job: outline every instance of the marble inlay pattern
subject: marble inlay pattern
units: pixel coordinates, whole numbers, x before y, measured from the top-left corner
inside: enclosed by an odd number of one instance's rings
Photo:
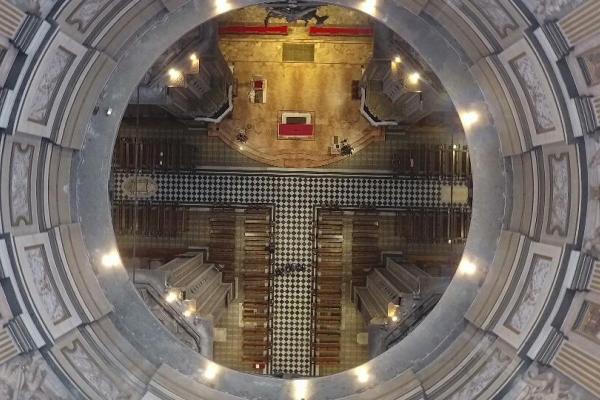
[[[600,83],[600,45],[585,52],[578,57],[578,60],[580,65],[587,84],[590,86],[594,86]]]
[[[463,386],[448,399],[453,400],[471,400],[477,398],[509,364],[511,360],[509,356],[501,352],[500,350],[496,350],[487,361],[467,383]]]
[[[33,159],[35,149],[33,145],[18,143],[13,143],[11,158],[9,183],[10,191],[11,226],[15,227],[21,224],[28,225],[32,225],[31,192],[31,178]]]
[[[554,130],[555,128],[553,120],[553,108],[549,100],[548,96],[544,91],[544,86],[542,78],[538,76],[536,69],[535,62],[531,56],[524,53],[509,61],[509,63],[519,82],[523,90],[533,117],[536,133],[541,134]]]
[[[570,204],[570,161],[568,153],[562,153],[559,155],[549,155],[549,162],[550,169],[549,174],[551,189],[549,209],[549,216],[546,231],[549,234],[557,233],[561,236],[566,236],[568,231]]]
[[[525,286],[517,303],[510,314],[504,326],[519,334],[523,332],[532,321],[536,314],[536,310],[543,295],[543,291],[548,285],[553,278],[552,269],[552,259],[548,257],[542,256],[536,254],[532,259]]]
[[[291,263],[311,266],[313,261],[313,210],[316,205],[339,204],[342,208],[368,204],[378,207],[441,207],[440,190],[442,182],[438,180],[420,180],[384,177],[324,175],[305,175],[254,173],[219,174],[195,172],[190,174],[140,174],[152,178],[158,185],[158,192],[147,199],[153,202],[171,202],[206,204],[275,204],[275,246],[274,261],[277,268]],[[306,375],[310,373],[311,349],[312,269],[274,278],[272,369],[278,372]],[[113,173],[115,200],[124,200],[123,184],[131,175],[123,173]]]
[[[89,27],[96,17],[101,13],[104,8],[111,0],[84,0],[79,4],[66,20],[70,24],[76,24],[78,28],[78,31],[84,33]]]
[[[485,17],[501,38],[506,38],[510,32],[514,31],[519,28],[517,23],[503,5],[497,0],[479,0],[471,2]]]
[[[5,363],[0,366],[0,399],[7,400],[65,400],[73,398],[39,353],[30,354],[18,356]]]
[[[84,347],[79,340],[74,340],[71,348],[63,348],[61,351],[68,361],[84,379],[100,396],[100,398],[108,400],[126,400],[131,398],[131,396],[122,392],[113,381],[109,379],[98,364]]]
[[[122,185],[124,197],[125,196],[132,199],[139,198],[147,198],[155,195],[158,190],[158,186],[155,181],[151,178],[146,176],[136,177],[138,176],[131,176],[124,181]]]
[[[49,264],[45,248],[41,245],[30,247],[25,248],[26,264],[30,271],[33,280],[33,284],[42,302],[37,306],[41,306],[54,324],[58,324],[71,316],[62,300],[51,275]]]
[[[41,73],[41,77],[36,88],[27,97],[33,99],[28,119],[33,122],[44,125],[47,124],[56,96],[65,77],[69,69],[77,56],[62,47],[58,47],[58,49],[52,54],[46,62],[46,69]]]

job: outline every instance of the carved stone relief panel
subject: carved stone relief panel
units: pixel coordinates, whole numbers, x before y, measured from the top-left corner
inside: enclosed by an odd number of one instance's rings
[[[0,198],[0,207],[2,214],[2,224],[4,231],[17,235],[33,233],[39,231],[38,215],[39,211],[36,200],[37,194],[37,187],[35,183],[37,179],[40,146],[41,142],[38,138],[18,136],[6,136],[3,141],[2,158],[0,169],[1,179]]]
[[[67,101],[62,97],[71,95],[71,90],[76,87],[73,76],[78,62],[86,52],[86,48],[60,31],[53,39],[35,67],[30,85],[25,93],[19,117],[17,130],[38,136],[52,138],[55,120],[62,101]]]
[[[111,0],[82,0],[66,19],[67,23],[72,24],[77,26],[78,31],[82,33],[86,32],[89,27],[94,20]]]
[[[545,295],[544,290],[548,285],[548,281],[553,279],[552,271],[553,267],[551,258],[536,254],[533,258],[531,264],[524,289],[521,293],[516,304],[510,313],[505,325],[510,329],[517,333],[521,333],[527,328],[535,314],[542,296]]]
[[[525,371],[517,377],[512,387],[503,399],[505,400],[592,400],[596,398],[556,370],[534,363]]]
[[[512,358],[498,349],[496,349],[488,359],[464,385],[449,398],[451,400],[471,400],[477,398],[483,391],[487,389],[492,382],[501,374],[510,363]]]
[[[131,397],[123,392],[106,376],[101,367],[91,355],[83,346],[80,341],[76,340],[72,342],[72,347],[66,347],[61,350],[65,357],[91,387],[100,395],[102,399],[111,400],[125,400]]]
[[[600,305],[590,301],[584,301],[575,325],[574,329],[596,343],[600,344]]]
[[[55,340],[80,324],[81,320],[74,307],[72,301],[78,301],[69,297],[71,292],[66,290],[61,273],[59,273],[48,235],[44,233],[27,236],[20,236],[14,239],[17,256],[17,268],[33,310],[32,314],[36,316],[51,340]]]
[[[42,125],[47,125],[51,110],[54,103],[60,87],[69,69],[75,60],[76,56],[60,45],[57,50],[52,54],[47,62],[47,67],[41,74],[39,80],[30,95],[32,99],[28,117],[29,121],[35,122]]]
[[[590,49],[579,55],[577,59],[583,75],[586,82],[588,86],[594,86],[600,84],[600,46]]]
[[[497,300],[497,304],[503,304],[499,320],[493,330],[500,337],[516,349],[520,349],[539,322],[540,315],[546,308],[551,307],[557,299],[551,295],[554,286],[559,272],[563,251],[562,247],[536,242],[532,242],[529,247],[522,249],[528,253],[516,258],[504,292],[502,293],[503,298]]]
[[[70,315],[58,291],[57,285],[51,273],[47,254],[43,244],[24,248],[25,258],[25,266],[30,270],[34,288],[38,293],[41,299],[41,306],[54,324],[58,324],[66,320]]]
[[[569,153],[565,152],[558,155],[554,154],[550,155],[548,159],[549,163],[549,176],[551,188],[550,194],[549,213],[546,229],[546,234],[557,234],[563,237],[567,236],[569,225],[569,218],[571,202],[571,177]]]
[[[540,22],[558,18],[563,15],[572,10],[584,2],[586,0],[522,0],[526,5],[536,16]]]
[[[481,13],[494,28],[496,32],[501,38],[505,38],[512,32],[518,29],[519,25],[505,7],[499,0],[478,0],[473,2],[473,4]]]
[[[582,247],[582,251],[595,257],[600,259],[600,134],[584,135],[587,166],[588,190],[588,197],[586,215],[586,225]]]
[[[559,102],[560,91],[555,91],[550,78],[554,71],[546,69],[545,56],[537,51],[535,46],[531,41],[536,39],[523,38],[508,48],[498,56],[510,81],[505,84],[515,87],[509,93],[514,103],[513,113],[522,142],[530,146],[534,146],[565,141],[567,136],[563,122],[564,118]]]
[[[508,10],[501,0],[452,0],[448,3],[467,16],[474,14],[471,9],[475,10],[483,17],[484,21],[490,26],[492,31],[501,39],[505,39],[513,32],[519,29],[519,24]]]
[[[556,128],[553,121],[552,114],[552,107],[546,93],[543,92],[543,84],[542,79],[537,72],[532,57],[523,53],[509,61],[509,63],[519,82],[524,92],[527,102],[532,113],[536,134],[542,134],[553,130]]]
[[[9,184],[10,198],[10,214],[11,224],[13,227],[21,225],[30,225],[33,223],[32,210],[32,201],[31,184],[33,168],[34,151],[35,147],[30,144],[15,142],[12,145],[10,168],[10,180]]]
[[[38,352],[18,356],[5,363],[0,366],[0,399],[7,400],[68,400],[74,397],[65,387],[46,362]]]
[[[56,344],[51,351],[65,371],[70,376],[74,383],[88,398],[96,400],[128,400],[133,398],[134,391],[127,385],[124,379],[114,365],[108,364],[104,357],[94,350],[94,345],[78,331],[73,331]]]

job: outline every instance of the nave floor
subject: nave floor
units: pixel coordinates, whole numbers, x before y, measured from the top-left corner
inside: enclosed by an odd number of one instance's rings
[[[154,202],[201,204],[274,204],[276,209],[275,232],[275,267],[281,267],[289,263],[312,265],[313,259],[312,247],[313,231],[312,223],[314,206],[335,203],[342,207],[353,207],[366,204],[380,208],[412,207],[417,208],[429,207],[434,208],[443,207],[440,196],[442,180],[420,180],[385,177],[308,174],[240,173],[211,173],[191,172],[178,174],[147,174],[158,184],[158,193],[146,200]],[[307,375],[311,373],[311,305],[312,270],[307,270],[274,278],[273,327],[273,347],[272,370],[285,373]],[[114,200],[125,200],[121,186],[127,174],[117,172],[113,176]]]

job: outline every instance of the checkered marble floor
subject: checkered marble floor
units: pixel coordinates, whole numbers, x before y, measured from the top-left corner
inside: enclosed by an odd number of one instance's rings
[[[176,174],[162,173],[145,175],[153,178],[158,185],[159,191],[147,200],[158,202],[170,202],[208,204],[271,204],[275,206],[275,267],[282,267],[288,264],[302,264],[313,266],[313,211],[315,206],[337,204],[341,207],[354,207],[367,204],[380,208],[389,207],[440,207],[440,187],[444,182],[437,180],[418,180],[389,177],[323,174],[226,173],[193,172]],[[272,315],[272,371],[291,374],[310,375],[310,351],[311,339],[310,335],[312,304],[312,267],[300,272],[296,272],[273,278],[274,296]],[[121,186],[128,174],[115,172],[113,178],[115,200],[125,200]]]

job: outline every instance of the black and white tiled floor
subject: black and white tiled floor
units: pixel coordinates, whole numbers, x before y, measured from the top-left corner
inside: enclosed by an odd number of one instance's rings
[[[312,220],[314,206],[335,203],[342,207],[352,207],[368,204],[377,207],[440,207],[440,189],[442,182],[435,180],[419,180],[385,177],[352,176],[315,174],[300,175],[262,173],[217,173],[198,172],[182,174],[147,174],[158,183],[158,192],[147,200],[158,202],[171,202],[209,204],[273,204],[275,208],[275,267],[281,267],[291,263],[312,265]],[[305,270],[274,278],[272,370],[276,372],[305,375],[310,375],[310,362],[311,288],[312,272],[310,267]],[[114,173],[113,178],[115,200],[124,200],[121,184],[128,175],[124,173]]]

